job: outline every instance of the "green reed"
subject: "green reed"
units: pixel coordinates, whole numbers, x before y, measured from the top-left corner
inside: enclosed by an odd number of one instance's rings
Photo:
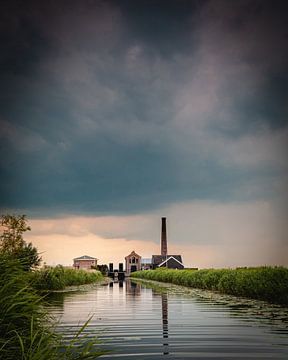
[[[214,269],[192,270],[180,270],[164,269],[149,270],[136,272],[131,274],[132,277],[171,283],[181,285],[208,290],[213,290],[228,294],[262,300],[283,305],[288,305],[288,268],[282,267],[264,267],[229,269]]]
[[[0,359],[11,360],[47,360],[94,359],[104,353],[96,349],[97,339],[95,338],[90,339],[84,334],[84,330],[88,323],[84,324],[82,328],[68,341],[64,339],[61,335],[55,332],[55,324],[44,308],[44,299],[31,287],[29,275],[24,271],[19,262],[1,254],[0,255]]]
[[[82,270],[78,270],[66,268],[60,265],[59,265],[55,267],[47,267],[30,273],[29,276],[31,280],[32,286],[38,290],[62,290],[66,288],[64,287],[70,286],[86,284],[94,283],[104,278],[100,271],[93,270],[89,271]]]

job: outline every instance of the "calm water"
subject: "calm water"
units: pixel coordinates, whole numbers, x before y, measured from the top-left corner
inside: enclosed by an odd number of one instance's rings
[[[62,294],[58,294],[51,307],[51,312],[60,320],[59,329],[68,337],[75,332],[77,327],[93,315],[93,317],[86,330],[92,335],[98,334],[104,342],[103,347],[112,350],[111,354],[100,357],[107,359],[149,359],[154,360],[166,358],[175,359],[263,359],[288,359],[288,340],[287,311],[275,308],[265,309],[261,304],[234,303],[226,298],[212,299],[198,291],[187,293],[175,286],[169,292],[166,287],[154,289],[145,283],[137,284],[128,280],[123,283],[113,283],[93,288],[85,291]]]

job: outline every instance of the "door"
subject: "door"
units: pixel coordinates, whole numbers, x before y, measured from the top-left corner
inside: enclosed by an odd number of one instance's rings
[[[130,272],[134,272],[137,271],[137,266],[135,265],[131,265]]]

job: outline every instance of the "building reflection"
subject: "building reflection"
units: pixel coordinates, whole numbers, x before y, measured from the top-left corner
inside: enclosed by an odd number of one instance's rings
[[[163,355],[168,355],[169,353],[169,339],[168,341],[169,336],[169,332],[168,315],[168,294],[163,292],[164,293],[158,294],[160,293],[156,290],[152,289],[152,292],[153,296],[157,296],[157,297],[161,296],[161,300],[162,320],[162,327],[163,347]]]
[[[116,280],[113,280],[115,281],[110,281],[109,283],[109,287],[112,288],[114,287],[114,284],[118,284],[118,286],[119,290],[123,290],[123,283],[122,279],[121,281],[119,280],[120,281]]]
[[[169,353],[169,347],[168,336],[169,338],[168,331],[168,298],[167,293],[163,293],[162,295],[161,293],[162,307],[162,324],[163,344],[163,355],[168,355]]]
[[[138,283],[133,282],[129,279],[127,279],[125,280],[126,286],[126,294],[131,296],[140,296],[141,294],[141,285]]]
[[[161,299],[162,321],[162,332],[163,342],[162,340],[163,348],[163,355],[168,355],[169,353],[169,342],[168,337],[169,339],[168,317],[168,294],[166,293],[161,293]],[[139,283],[134,282],[129,279],[125,279],[125,285],[126,295],[134,297],[138,297],[141,293],[141,284]],[[159,292],[158,292],[153,289],[152,288],[152,292],[153,296],[157,296],[159,299]]]

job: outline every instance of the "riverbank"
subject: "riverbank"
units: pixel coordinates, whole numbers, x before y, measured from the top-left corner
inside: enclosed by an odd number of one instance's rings
[[[171,283],[178,285],[182,285],[194,288],[217,291],[221,293],[266,301],[272,303],[283,305],[288,305],[288,269],[283,267],[258,267],[256,268],[224,269],[186,270],[178,270],[164,269],[150,270],[135,272],[131,274],[131,278],[140,278],[162,282]]]
[[[213,306],[224,306],[232,312],[233,312],[236,318],[238,315],[237,310],[241,311],[245,311],[245,317],[263,325],[272,326],[276,328],[280,331],[284,329],[286,331],[288,324],[288,307],[281,305],[260,300],[220,293],[220,292],[210,290],[206,290],[168,283],[165,283],[152,280],[148,280],[141,278],[133,278],[132,281],[146,288],[151,288],[155,293],[166,294],[172,298],[176,296],[180,296],[184,298],[191,298],[195,300],[195,302],[199,303],[213,304]]]
[[[95,345],[98,341],[96,337],[88,339],[84,332],[88,322],[86,322],[80,330],[70,337],[70,340],[65,339],[57,332],[55,332],[55,323],[43,305],[46,301],[35,288],[31,279],[35,276],[39,282],[47,272],[34,272],[38,275],[24,271],[19,261],[13,259],[1,254],[0,257],[0,354],[0,359],[11,360],[17,359],[34,360],[47,360],[94,359],[106,352],[98,350]],[[59,274],[59,268],[53,275]],[[68,284],[74,275],[67,280]],[[62,284],[64,274],[60,279]],[[74,281],[76,278],[80,279],[75,274]],[[92,281],[92,276],[87,279]]]
[[[90,271],[69,269],[65,268],[59,265],[55,267],[48,267],[29,273],[29,279],[31,284],[33,288],[37,290],[46,291],[50,291],[63,290],[68,287],[89,284],[101,281],[104,278],[100,271],[94,270]]]

